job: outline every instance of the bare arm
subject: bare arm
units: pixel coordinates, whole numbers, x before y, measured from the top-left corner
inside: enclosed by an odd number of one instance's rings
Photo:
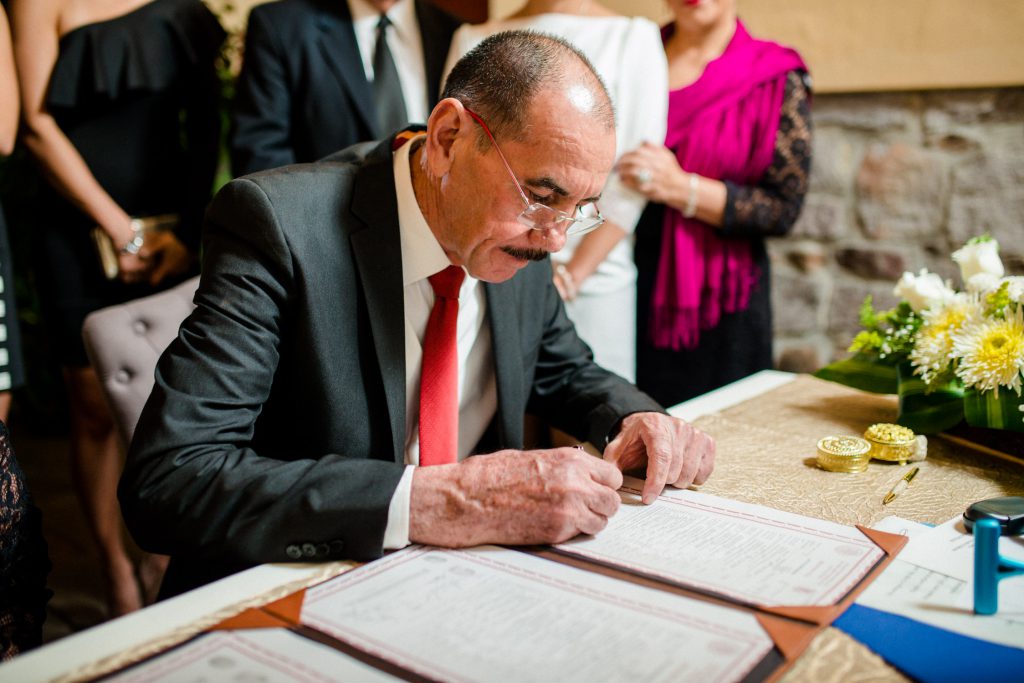
[[[129,216],[99,184],[75,147],[67,138],[45,106],[45,96],[50,77],[58,56],[61,0],[13,0],[11,4],[11,19],[14,53],[23,109],[23,141],[44,172],[52,186],[111,236],[115,246],[126,245],[133,237]],[[147,266],[138,255],[121,254],[120,263],[122,274],[144,272]]]
[[[12,151],[17,132],[19,112],[19,101],[16,75],[9,28],[5,10],[0,5],[0,155],[6,156]]]

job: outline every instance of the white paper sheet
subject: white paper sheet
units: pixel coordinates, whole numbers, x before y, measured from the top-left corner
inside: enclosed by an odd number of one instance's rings
[[[965,581],[971,580],[973,576],[973,560],[974,548],[973,535],[968,532],[964,526],[962,516],[958,515],[941,525],[931,529],[926,533],[912,539],[901,553],[899,558],[919,566]],[[1024,562],[1024,537],[1001,537],[999,544],[1000,554],[1012,559]],[[1000,585],[1009,585],[1014,579]]]
[[[927,532],[933,528],[925,524],[909,520],[896,516],[889,516],[874,524],[873,523],[872,528],[889,533],[906,536],[910,538]]]
[[[1011,583],[1014,579],[1002,582],[999,591],[999,611],[993,615],[985,616],[973,614],[973,584],[969,581],[959,580],[896,558],[857,599],[858,604],[905,617],[951,631],[976,638],[1015,647],[1024,647],[1024,584],[1018,586]]]
[[[559,550],[695,589],[714,593],[746,604],[768,606],[827,606],[837,603],[868,574],[885,553],[857,528],[686,490],[667,490],[652,506],[641,505],[636,480],[629,480],[620,492],[624,503],[605,529],[596,536],[579,537],[555,547]]]
[[[122,683],[233,681],[258,683],[323,683],[335,681],[353,681],[382,682],[399,680],[339,651],[280,628],[213,632],[106,680]]]
[[[994,615],[984,616],[973,613],[973,536],[968,535],[959,515],[940,526],[933,527],[889,517],[874,527],[897,534],[901,528],[911,539],[900,556],[893,561],[857,599],[858,604],[905,617],[964,635],[1014,647],[1024,647],[1024,577],[1008,579],[999,583],[999,611]],[[1022,551],[1018,538],[1001,538],[1000,552],[1016,558]]]
[[[409,670],[432,678],[450,681],[666,681],[699,680],[732,681],[742,679],[774,646],[751,614],[639,586],[515,551],[487,546],[465,551],[413,547],[397,552],[307,591],[302,614],[303,623]]]

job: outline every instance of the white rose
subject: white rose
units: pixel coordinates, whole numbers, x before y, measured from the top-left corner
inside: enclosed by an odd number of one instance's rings
[[[1002,281],[998,276],[988,273],[981,272],[973,275],[965,281],[965,285],[968,292],[984,294],[993,291],[999,287]]]
[[[937,274],[929,272],[922,268],[917,276],[910,272],[905,272],[894,289],[894,294],[907,302],[916,313],[926,310],[939,303],[951,300],[956,294]]]
[[[953,260],[959,265],[962,279],[965,284],[975,275],[982,273],[992,275],[998,278],[1003,276],[1005,271],[998,254],[999,244],[994,240],[986,240],[965,245],[951,255]]]

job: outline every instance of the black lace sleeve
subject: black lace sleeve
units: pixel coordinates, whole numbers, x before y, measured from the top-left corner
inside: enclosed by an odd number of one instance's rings
[[[51,567],[43,537],[39,510],[33,505],[24,481],[24,476],[13,454],[5,425],[0,421],[0,662],[40,644],[46,604],[51,594],[45,586],[46,578]]]
[[[801,72],[793,71],[788,74],[772,163],[758,184],[752,186],[740,185],[726,181],[727,194],[722,229],[724,234],[735,236],[759,236],[782,235],[790,230],[798,217],[807,191],[811,162],[811,125],[809,89]]]

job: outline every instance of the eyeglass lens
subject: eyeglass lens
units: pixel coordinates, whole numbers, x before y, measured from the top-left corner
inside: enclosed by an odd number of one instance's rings
[[[590,205],[579,210],[586,212],[582,216],[574,217],[566,213],[538,203],[530,203],[519,216],[519,221],[528,227],[538,230],[558,229],[562,223],[568,223],[566,235],[574,235],[589,231],[599,226],[603,221],[603,217]]]

